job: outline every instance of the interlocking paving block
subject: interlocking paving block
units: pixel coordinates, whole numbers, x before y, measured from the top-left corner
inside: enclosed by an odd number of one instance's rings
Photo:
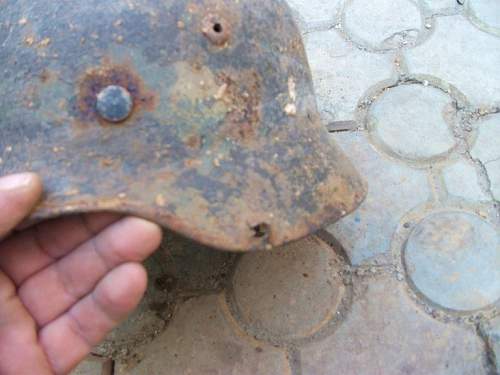
[[[303,240],[270,252],[254,253],[243,256],[236,269],[233,279],[233,301],[243,323],[259,336],[280,341],[308,337],[321,329],[335,314],[345,291],[341,276],[343,262],[331,247],[317,237],[309,237]]]
[[[461,160],[443,169],[443,173],[446,186],[448,193],[454,196],[463,198],[469,201],[474,202],[490,200],[490,197],[484,193],[479,183],[478,174],[474,165],[469,161]]]
[[[500,74],[498,74],[498,63],[500,59],[500,39],[492,35],[478,31],[464,16],[454,16],[450,17],[440,17],[436,19],[435,31],[429,40],[419,46],[405,51],[408,67],[412,73],[432,74],[452,84],[467,95],[470,101],[476,104],[486,104],[500,101]]]
[[[497,371],[500,373],[500,316],[496,317],[489,322],[483,327],[483,332],[485,335],[489,345],[491,351],[492,351],[491,355]]]
[[[500,128],[500,114],[493,114],[495,115],[487,116],[479,125],[479,136],[471,153],[473,157],[479,159],[486,169],[491,185],[491,189],[496,200],[500,200]]]
[[[318,24],[333,23],[341,0],[286,0],[291,7],[291,8],[299,13],[301,18],[305,23],[307,28]]]
[[[455,145],[455,141],[443,114],[450,111],[452,100],[449,96],[434,87],[414,84],[399,86],[388,89],[375,101],[371,109],[371,118],[375,132],[384,144],[399,156],[413,160],[426,159],[449,152]]]
[[[432,214],[419,223],[410,235],[404,253],[405,266],[412,282],[418,290],[432,302],[450,310],[465,311],[471,311],[487,307],[500,299],[500,234],[499,230],[479,216],[463,212],[454,212],[450,211]]]
[[[285,353],[281,350],[266,344],[258,342],[244,336],[241,331],[228,320],[229,314],[222,311],[223,304],[219,303],[220,296],[212,295],[187,300],[180,308],[166,331],[147,347],[148,356],[138,365],[128,371],[118,372],[124,374],[178,375],[182,374],[203,375],[253,375],[257,374],[274,375],[289,375],[291,371]]]
[[[468,0],[466,4],[467,6],[467,12],[474,23],[483,30],[489,32],[495,33],[496,35],[500,35],[500,2],[497,0]]]
[[[447,10],[457,8],[458,4],[457,0],[424,0],[423,2],[430,11],[434,13],[438,12],[447,11]]]
[[[305,42],[313,77],[319,107],[324,120],[338,119],[343,120],[353,119],[358,102],[368,88],[382,80],[391,78],[393,71],[391,57],[386,55],[373,54],[360,50],[351,43],[346,41],[335,29],[315,32],[306,35]]]
[[[479,135],[472,151],[472,156],[479,159],[484,163],[489,163],[500,158],[500,149],[499,145],[500,135],[500,113],[487,116],[478,123]]]
[[[94,355],[89,355],[76,369],[71,372],[71,375],[113,375],[113,365],[112,360],[104,358],[99,357]]]
[[[353,375],[399,375],[403,374],[422,375],[438,374],[443,375],[489,375],[483,341],[471,330],[450,324],[439,322],[418,309],[402,289],[402,284],[383,275],[376,278],[366,278],[358,288],[351,312],[333,335],[321,341],[305,346],[301,353],[301,359],[304,375],[328,375],[332,374]]]
[[[375,256],[389,252],[392,235],[395,231],[401,218],[413,208],[429,200],[430,192],[426,173],[422,170],[415,169],[408,167],[402,163],[389,160],[377,153],[367,140],[367,136],[361,132],[351,133],[345,132],[335,134],[335,139],[354,162],[368,183],[369,187],[368,196],[360,208],[348,217],[329,227],[328,231],[334,235],[344,247],[353,264],[360,264]]]
[[[347,2],[344,15],[344,26],[348,35],[358,44],[371,49],[380,50],[397,48],[415,43],[423,27],[422,22],[422,16],[419,8],[413,1],[407,0],[351,0]]]

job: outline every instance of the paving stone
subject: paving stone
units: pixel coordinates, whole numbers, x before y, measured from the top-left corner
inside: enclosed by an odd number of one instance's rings
[[[234,302],[243,322],[254,332],[263,332],[262,336],[279,341],[307,337],[318,331],[334,316],[345,291],[340,275],[343,263],[331,247],[317,237],[310,237],[303,240],[283,247],[272,252],[257,253],[244,255],[237,267],[233,280]]]
[[[467,0],[467,10],[472,16],[482,29],[483,28],[494,30],[500,34],[500,2],[497,0]]]
[[[180,308],[166,331],[146,348],[147,356],[136,367],[129,369],[120,368],[117,374],[158,375],[177,375],[181,374],[204,375],[253,375],[257,374],[274,375],[290,375],[290,369],[285,353],[281,350],[246,337],[229,319],[229,314],[224,312],[220,302],[221,296],[211,295],[188,300]]]
[[[443,169],[443,175],[448,193],[454,196],[463,198],[471,202],[485,201],[490,200],[490,197],[484,193],[479,184],[478,175],[475,167],[470,161],[461,160]]]
[[[73,375],[113,375],[113,365],[112,360],[99,357],[92,355],[90,355],[70,374]]]
[[[483,331],[486,336],[490,347],[492,351],[493,360],[495,364],[497,372],[500,373],[500,316],[493,319],[484,327],[483,326]]]
[[[455,140],[442,114],[451,107],[452,99],[441,91],[434,87],[414,84],[398,86],[387,90],[375,101],[371,108],[370,117],[375,129],[374,131],[384,144],[398,155],[411,160],[427,159],[450,151],[455,145]]]
[[[478,125],[479,133],[478,138],[472,150],[472,156],[481,160],[482,163],[489,163],[500,158],[500,149],[499,145],[500,135],[500,114],[496,114],[485,117]]]
[[[496,200],[500,200],[500,149],[499,145],[500,139],[500,113],[486,117],[479,125],[479,135],[477,140],[471,153],[473,157],[479,159],[486,169],[491,185],[491,189]]]
[[[400,163],[389,160],[379,154],[369,143],[365,134],[361,132],[351,133],[345,132],[336,134],[334,138],[342,148],[349,156],[368,183],[369,187],[368,195],[365,201],[357,211],[328,228],[329,232],[337,238],[344,247],[349,256],[352,263],[358,265],[375,256],[389,252],[391,240],[401,218],[413,208],[427,201],[430,195],[426,173],[421,170],[413,169]]]
[[[486,364],[483,343],[473,331],[450,324],[438,322],[417,308],[401,288],[402,284],[384,277],[366,279],[363,285],[357,288],[356,297],[351,311],[333,335],[323,340],[306,346],[300,353],[304,375],[328,375],[332,374],[353,375],[399,375],[403,374],[422,375],[436,374],[443,375],[484,375],[489,374]]]
[[[423,1],[426,6],[431,12],[436,13],[442,12],[447,10],[457,8],[458,4],[457,0],[425,0]]]
[[[452,84],[465,94],[472,103],[476,105],[494,103],[500,101],[500,76],[498,72],[498,63],[500,59],[500,38],[480,31],[462,16],[437,17],[435,30],[430,39],[421,45],[406,51],[408,69],[413,73],[431,74]]]
[[[372,49],[376,49],[397,48],[415,42],[423,25],[421,13],[415,3],[409,0],[380,0],[376,1],[368,0],[352,0],[347,3],[344,16],[344,26],[348,34],[353,40],[362,45]]]
[[[391,78],[393,71],[391,56],[374,54],[359,50],[351,43],[346,41],[335,29],[324,31],[315,32],[305,36],[306,47],[313,75],[318,104],[323,118],[327,121],[335,119],[342,120],[354,119],[358,102],[368,88],[383,80]]]
[[[291,7],[291,8],[297,12],[305,23],[307,27],[313,27],[316,25],[325,25],[332,24],[336,16],[339,5],[342,1],[338,0],[286,0]]]
[[[411,234],[407,242],[404,257],[406,268],[410,278],[417,289],[432,302],[450,310],[465,311],[471,311],[487,307],[500,300],[500,231],[481,217],[468,213],[451,211],[433,214],[420,222]]]

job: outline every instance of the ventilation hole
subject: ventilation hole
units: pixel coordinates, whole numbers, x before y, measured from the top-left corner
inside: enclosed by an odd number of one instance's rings
[[[222,33],[223,29],[222,25],[219,23],[215,23],[213,27],[214,32],[218,33]]]
[[[254,237],[259,238],[261,238],[268,237],[270,230],[270,229],[269,225],[265,223],[262,223],[252,228],[254,232]]]

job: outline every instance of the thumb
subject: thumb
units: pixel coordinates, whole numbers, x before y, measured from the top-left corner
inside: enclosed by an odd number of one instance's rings
[[[21,174],[11,175],[0,178],[0,239],[6,235],[22,221],[30,212],[41,196],[42,192],[42,185],[41,181],[37,175],[32,173],[23,173]]]

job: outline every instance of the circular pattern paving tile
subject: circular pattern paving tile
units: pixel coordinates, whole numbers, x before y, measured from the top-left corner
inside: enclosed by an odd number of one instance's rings
[[[343,25],[348,36],[353,42],[370,51],[384,52],[404,47],[411,47],[417,45],[424,39],[425,35],[428,31],[423,25],[432,22],[432,20],[424,20],[421,12],[419,8],[413,1],[407,0],[382,0],[378,1],[364,0],[351,0],[346,3],[343,15]]]
[[[449,160],[459,146],[454,136],[454,130],[460,128],[461,115],[456,108],[466,108],[468,104],[464,96],[454,88],[432,77],[413,77],[401,82],[383,87],[379,86],[370,93],[361,103],[368,103],[368,106],[360,105],[362,121],[369,132],[372,143],[378,150],[394,158],[419,167],[425,167]],[[475,136],[475,132],[469,132],[462,137],[472,144]]]
[[[233,287],[230,298],[233,312],[239,322],[256,336],[267,341],[280,343],[312,336],[330,322],[335,315],[345,293],[345,288],[340,274],[344,265],[343,260],[323,241],[315,237],[311,237],[274,251],[244,255],[237,266],[233,279]]]
[[[464,312],[469,312],[489,307],[500,299],[500,238],[499,231],[491,224],[479,216],[469,213],[457,211],[449,211],[430,215],[420,222],[411,233],[404,250],[404,263],[409,278],[417,290],[431,302],[446,309]]]
[[[468,0],[466,3],[466,13],[469,19],[475,26],[484,31],[500,37],[500,1],[496,0]]]

